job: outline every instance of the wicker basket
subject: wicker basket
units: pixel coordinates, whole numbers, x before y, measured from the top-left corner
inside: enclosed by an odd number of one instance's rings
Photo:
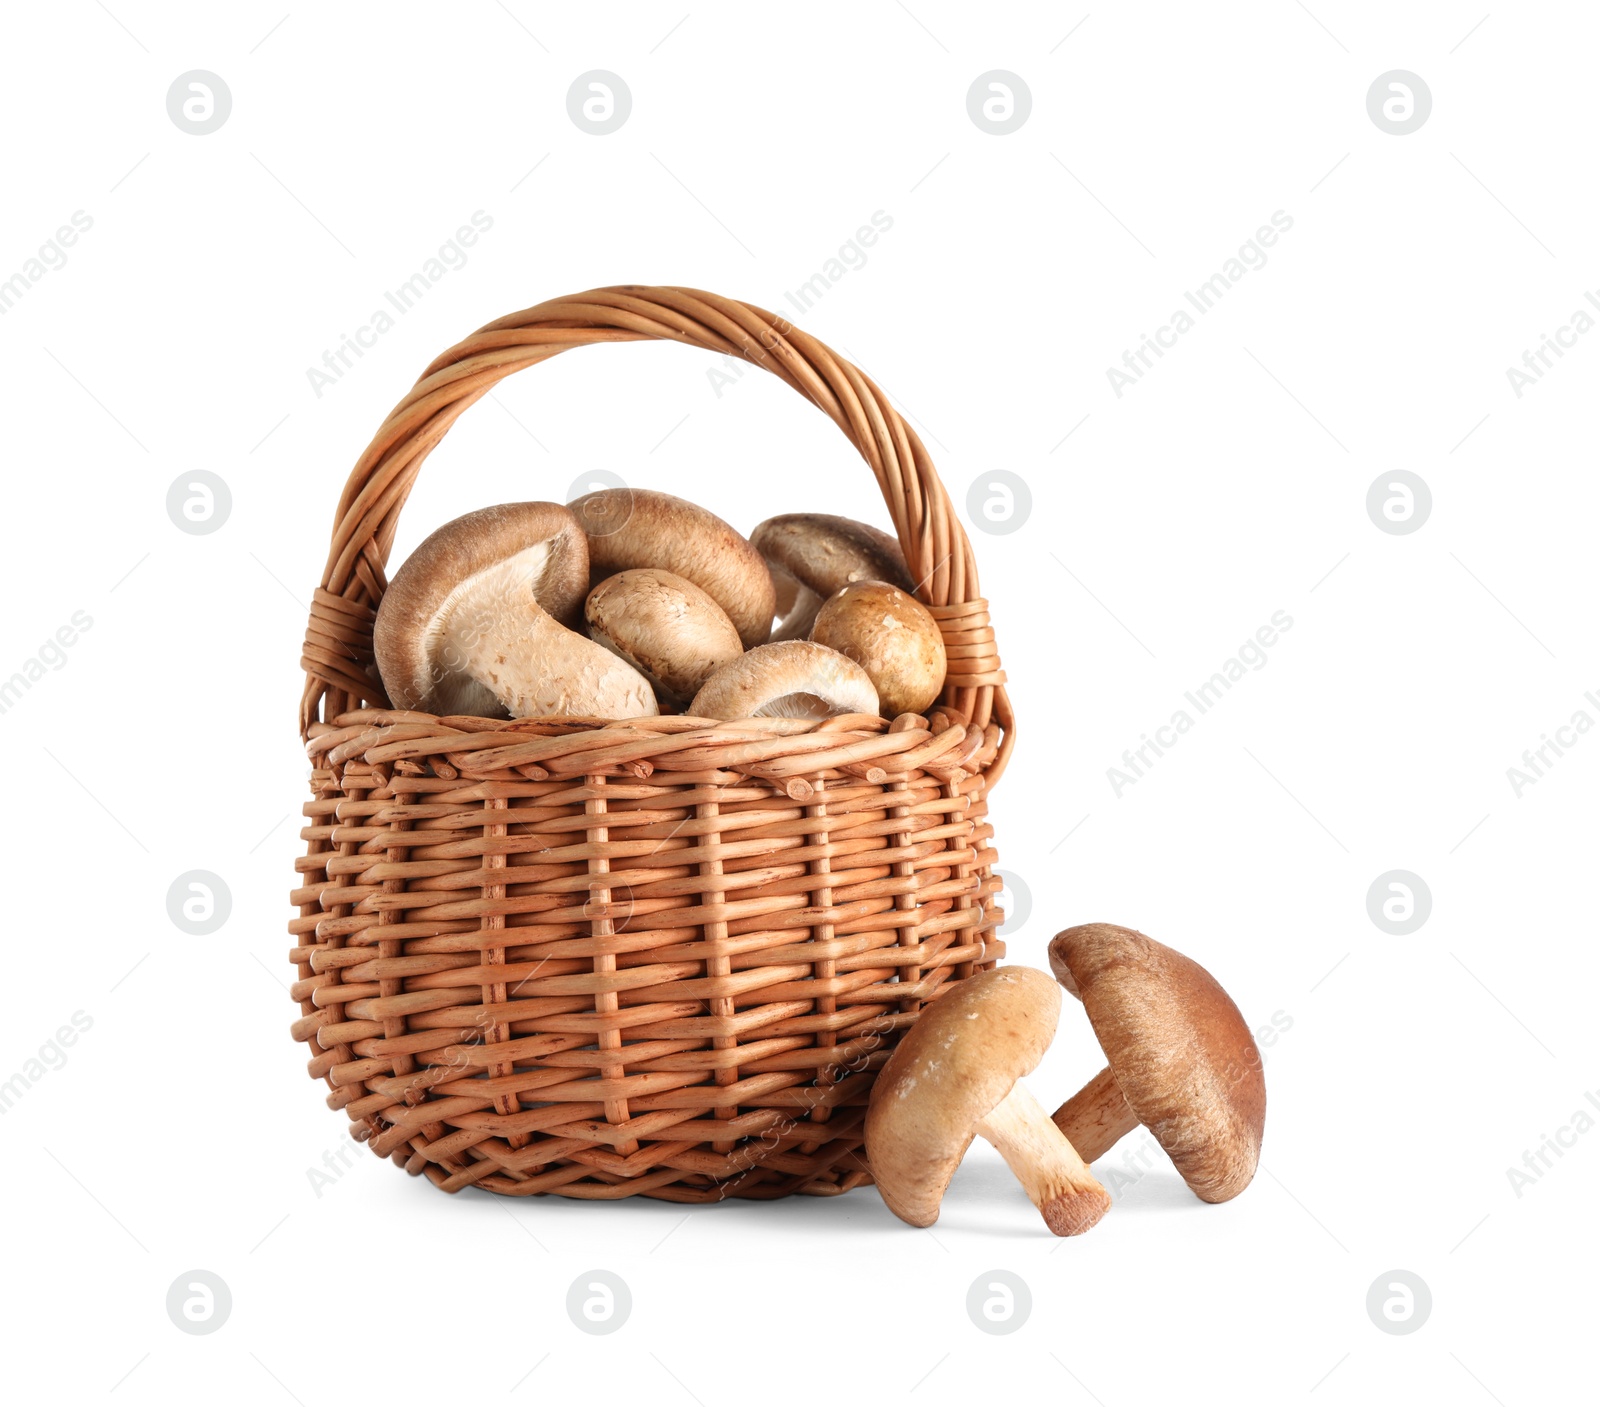
[[[860,1144],[868,1087],[898,1034],[944,986],[1003,955],[985,795],[1009,757],[1015,732],[969,543],[922,444],[868,377],[783,319],[749,305],[685,288],[622,286],[550,302],[492,323],[437,358],[381,427],[345,485],[304,648],[301,726],[313,767],[291,949],[301,1016],[292,1028],[359,1140],[442,1188],[609,1199],[639,1194],[681,1202],[842,1192],[871,1180]],[[927,719],[760,720],[733,725],[683,718],[500,721],[389,710],[373,661],[371,630],[399,514],[421,464],[458,416],[503,378],[576,346],[663,338],[746,360],[777,375],[830,416],[874,470],[923,601],[941,624],[950,662],[945,691]]]

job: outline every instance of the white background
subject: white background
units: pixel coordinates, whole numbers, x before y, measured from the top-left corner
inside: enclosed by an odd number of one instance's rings
[[[958,1401],[1003,1390],[1070,1402],[1555,1402],[1590,1378],[1598,1129],[1517,1192],[1507,1174],[1600,1090],[1592,863],[1598,737],[1590,733],[1518,797],[1505,773],[1600,688],[1593,624],[1595,335],[1518,398],[1505,373],[1598,289],[1593,14],[1576,5],[1261,3],[1114,7],[904,5],[354,5],[301,9],[76,1],[8,10],[2,280],[82,209],[94,226],[0,318],[8,470],[0,677],[22,668],[77,610],[94,624],[0,719],[9,779],[6,1004],[0,1079],[22,1070],[78,1011],[93,1023],[3,1114],[9,1377],[78,1401],[353,1400]],[[782,310],[877,377],[921,431],[959,505],[982,474],[1005,468],[1030,486],[1032,518],[1009,536],[972,530],[1022,732],[993,808],[1002,863],[1032,894],[1011,957],[1040,966],[1053,931],[1095,918],[1135,925],[1206,963],[1257,1026],[1290,1023],[1265,1054],[1270,1106],[1261,1175],[1236,1203],[1202,1206],[1164,1162],[1125,1178],[1123,1147],[1098,1165],[1118,1204],[1088,1237],[1053,1241],[989,1149],[975,1146],[931,1233],[895,1222],[874,1194],[698,1209],[446,1196],[361,1152],[319,1196],[307,1171],[350,1145],[290,1040],[285,928],[305,767],[295,728],[299,646],[341,482],[380,420],[433,355],[490,318],[557,295],[615,282],[682,282]],[[653,344],[585,350],[504,384],[431,457],[407,511],[395,560],[442,520],[498,500],[555,497],[593,468],[697,498],[745,530],[770,513],[818,508],[887,522],[866,472],[826,419],[756,371],[716,395],[702,355]],[[1294,620],[1268,658],[1120,797],[1106,772],[1278,610]],[[1135,387],[1116,397],[1105,372],[1281,209],[1294,227]],[[480,209],[493,229],[320,398],[306,374]],[[633,1315],[612,1337],[582,1335],[564,1311],[568,1285],[594,1267],[626,1279]],[[213,936],[186,936],[167,919],[167,886],[193,868],[225,878],[233,912]],[[567,87],[591,68],[622,76],[634,109],[614,135],[592,137],[567,118]],[[165,1309],[169,1284],[198,1267],[229,1285],[232,1316],[207,1337],[178,1333]],[[186,536],[166,516],[168,485],[203,468],[229,484],[232,515],[214,535]],[[1073,1002],[1033,1090],[1052,1106],[1100,1065],[1089,1026]],[[1400,67],[1427,81],[1434,110],[1411,136],[1381,132],[1365,110],[1372,80]],[[1431,486],[1433,514],[1413,535],[1382,533],[1365,511],[1369,484],[1403,468]],[[1011,1335],[980,1334],[964,1308],[970,1283],[999,1268],[1027,1282],[1032,1316]],[[179,131],[164,106],[173,79],[199,67],[226,80],[234,108],[210,136]],[[1381,1334],[1366,1312],[1368,1286],[1398,1268],[1431,1287],[1432,1317],[1412,1335]],[[996,137],[968,118],[967,88],[991,68],[1020,74],[1033,94],[1027,123]],[[1394,868],[1426,880],[1432,916],[1406,937],[1370,921],[1368,886]],[[880,210],[893,228],[804,315],[784,301]]]

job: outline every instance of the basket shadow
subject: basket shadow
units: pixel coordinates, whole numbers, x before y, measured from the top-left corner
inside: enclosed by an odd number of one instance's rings
[[[690,1205],[649,1198],[628,1198],[606,1203],[611,1214],[601,1216],[606,1234],[639,1235],[643,1249],[669,1244],[689,1218],[712,1215],[763,1235],[848,1233],[853,1239],[865,1236],[905,1237],[913,1230],[892,1213],[874,1187],[865,1186],[835,1197],[796,1196],[767,1201],[731,1198],[723,1203]],[[950,1183],[931,1233],[936,1239],[957,1238],[1050,1240],[1051,1236],[1003,1160],[978,1153],[967,1157]],[[1131,1180],[1124,1170],[1103,1164],[1094,1171],[1114,1195],[1110,1217],[1185,1214],[1199,1205],[1195,1196],[1171,1166],[1153,1167]],[[593,1234],[598,1206],[558,1197],[510,1199],[467,1188],[461,1200],[475,1205],[474,1216],[493,1218],[510,1211],[529,1217],[526,1225],[557,1236]],[[431,1200],[432,1189],[418,1189]]]
[[[595,1234],[637,1236],[643,1250],[671,1244],[682,1228],[707,1214],[764,1236],[846,1233],[855,1240],[864,1236],[905,1237],[914,1230],[894,1215],[870,1184],[834,1197],[794,1196],[771,1200],[729,1198],[726,1202],[692,1205],[650,1198],[625,1198],[603,1204],[610,1210],[596,1221],[599,1205],[554,1196],[526,1199],[505,1198],[475,1189],[464,1189],[460,1200],[474,1206],[473,1217],[493,1221],[510,1211],[528,1235],[537,1230],[561,1240]],[[969,1155],[957,1171],[941,1204],[939,1219],[929,1231],[936,1240],[960,1238],[1050,1241],[1051,1236],[1004,1161],[981,1150]],[[1187,1213],[1201,1204],[1171,1165],[1154,1166],[1132,1178],[1125,1169],[1104,1163],[1093,1169],[1114,1198],[1110,1218]],[[431,1204],[433,1189],[419,1186],[418,1190]]]
[[[685,1204],[650,1198],[621,1198],[602,1205],[558,1197],[506,1198],[474,1188],[463,1189],[459,1199],[472,1207],[471,1218],[492,1225],[509,1212],[528,1234],[538,1233],[564,1240],[569,1236],[608,1235],[638,1236],[641,1250],[671,1245],[681,1229],[708,1215],[763,1236],[846,1234],[857,1241],[863,1236],[908,1237],[916,1230],[897,1218],[870,1184],[833,1197],[793,1196],[769,1200],[734,1198],[711,1204]],[[941,1216],[931,1231],[936,1238],[960,1236],[1015,1238],[1050,1241],[1051,1235],[1003,1161],[969,1158],[956,1174],[941,1206]],[[431,1203],[434,1190],[419,1186],[418,1192]]]

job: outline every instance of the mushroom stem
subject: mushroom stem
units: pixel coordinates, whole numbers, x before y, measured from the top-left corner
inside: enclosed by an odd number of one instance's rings
[[[1059,1236],[1078,1235],[1094,1226],[1111,1206],[1110,1197],[1026,1086],[1018,1081],[1006,1096],[977,1126],[977,1132],[998,1149],[1053,1233]]]
[[[1055,1124],[1088,1164],[1098,1160],[1125,1135],[1140,1126],[1140,1120],[1128,1104],[1108,1065],[1078,1092],[1061,1105],[1052,1117]]]
[[[776,613],[778,618],[770,640],[807,639],[823,602],[822,597],[784,572],[773,570],[772,574],[777,593]]]

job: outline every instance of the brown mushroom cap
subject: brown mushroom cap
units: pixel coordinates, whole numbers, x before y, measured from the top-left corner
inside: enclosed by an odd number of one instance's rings
[[[778,608],[784,619],[773,632],[773,639],[805,638],[822,603],[852,581],[881,580],[911,593],[913,586],[899,542],[889,534],[871,525],[831,514],[797,513],[771,517],[757,526],[749,540],[766,561],[776,585]]]
[[[464,657],[483,636],[502,605],[483,590],[490,573],[515,582],[515,600],[531,602],[558,622],[574,621],[581,607],[588,580],[587,543],[578,522],[563,506],[543,501],[492,506],[469,513],[438,528],[414,550],[390,580],[374,619],[373,648],[387,694],[396,708],[497,717],[503,710],[489,689],[463,672]]]
[[[776,592],[769,572],[756,549],[725,521],[700,506],[666,493],[628,488],[598,490],[574,500],[568,507],[587,533],[590,564],[602,576],[634,568],[658,568],[682,577],[705,591],[731,619],[746,649],[767,641],[771,630]]]
[[[1018,1081],[1038,1066],[1054,1035],[1060,1011],[1060,990],[1044,973],[1026,967],[1003,967],[976,974],[956,984],[927,1006],[900,1040],[874,1082],[864,1133],[874,1176],[885,1202],[898,1217],[920,1227],[934,1224],[946,1188],[983,1120],[1004,1101]]]
[[[608,577],[590,592],[584,608],[591,638],[638,669],[663,693],[676,700],[690,700],[715,670],[743,653],[739,634],[727,615],[707,593],[688,580],[657,568],[638,568]]]
[[[894,585],[880,581],[858,581],[847,584],[823,603],[810,633],[811,640],[839,651],[862,665],[876,687],[884,716],[892,718],[904,713],[923,713],[937,698],[944,685],[947,667],[946,653],[938,623],[922,602]]]
[[[1266,1098],[1261,1058],[1250,1030],[1232,999],[1206,970],[1192,960],[1136,931],[1110,924],[1088,924],[1058,933],[1049,946],[1050,965],[1061,985],[1081,999],[1126,1104],[1158,1140],[1193,1191],[1204,1200],[1219,1203],[1239,1194],[1254,1176],[1263,1132]]]
[[[692,716],[725,720],[759,717],[824,718],[843,713],[878,714],[878,698],[869,676],[860,666],[842,654],[812,642],[792,640],[757,646],[716,670],[697,693],[686,712]]]

